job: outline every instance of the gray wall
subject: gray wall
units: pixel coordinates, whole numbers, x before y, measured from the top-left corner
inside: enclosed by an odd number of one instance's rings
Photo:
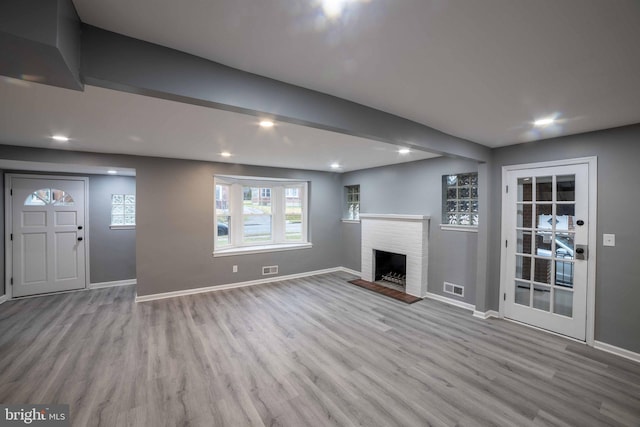
[[[152,158],[140,159],[137,167],[137,251],[138,295],[143,295],[246,281],[264,278],[261,274],[261,267],[267,265],[279,265],[279,275],[287,275],[341,266],[340,250],[336,247],[340,239],[340,178],[338,174],[179,160]],[[310,239],[313,245],[311,249],[220,257],[213,257],[213,209],[214,203],[213,174],[240,175],[299,179],[309,181],[310,195]],[[238,265],[238,273],[232,273],[232,265]]]
[[[447,158],[437,158],[420,161],[347,173],[342,175],[342,185],[360,185],[361,213],[385,213],[431,215],[429,238],[429,263],[428,286],[429,292],[475,304],[477,234],[469,232],[449,231],[440,230],[442,210],[442,175],[455,173],[474,172],[478,170],[477,162]],[[360,253],[361,236],[359,224],[344,223],[342,227],[343,231],[343,245],[345,252],[343,265],[361,272]],[[457,297],[442,291],[444,281],[465,286],[464,298]]]
[[[89,180],[89,216],[90,238],[90,267],[91,283],[97,283],[132,279],[136,279],[136,229],[110,229],[111,194],[136,194],[136,177],[118,176],[90,175]]]
[[[501,183],[501,166],[591,156],[598,156],[598,198],[596,304],[595,339],[636,352],[640,352],[640,310],[637,305],[640,300],[640,263],[638,259],[639,252],[637,245],[640,240],[640,227],[635,221],[640,208],[638,162],[640,158],[640,125],[630,126],[496,149],[493,153],[494,167],[492,173],[494,182]],[[490,261],[490,301],[493,309],[498,309],[500,276],[500,254],[501,192],[496,190],[493,194],[493,208],[490,237],[493,249]],[[602,233],[616,233],[616,247],[602,247]]]

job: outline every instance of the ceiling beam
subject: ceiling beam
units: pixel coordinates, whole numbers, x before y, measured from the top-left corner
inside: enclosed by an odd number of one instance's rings
[[[445,155],[482,161],[489,159],[489,148],[439,131],[407,119],[333,96],[246,72],[182,52],[83,24],[81,73],[86,84],[198,105],[222,109],[337,132]]]
[[[79,73],[80,65],[81,23],[71,0],[1,0],[0,7],[0,74],[20,79],[76,90],[84,90]]]

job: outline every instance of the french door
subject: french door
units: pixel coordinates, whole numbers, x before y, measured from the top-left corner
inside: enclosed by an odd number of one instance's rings
[[[504,316],[528,324],[585,341],[587,320],[587,292],[588,288],[589,268],[589,165],[584,163],[566,165],[509,170],[506,175],[506,191],[503,202],[506,207],[503,211],[505,224],[503,230],[506,249],[506,272],[503,277]]]
[[[85,189],[86,183],[84,179],[63,179],[31,178],[11,176],[11,193],[12,296],[15,297],[86,288],[85,266]]]

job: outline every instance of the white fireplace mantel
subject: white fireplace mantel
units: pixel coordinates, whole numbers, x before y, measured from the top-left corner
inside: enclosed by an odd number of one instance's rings
[[[377,250],[406,255],[406,293],[414,296],[423,297],[427,294],[428,258],[429,216],[402,214],[382,214],[360,213],[361,225],[361,270],[363,279],[371,282],[375,281],[374,251]]]

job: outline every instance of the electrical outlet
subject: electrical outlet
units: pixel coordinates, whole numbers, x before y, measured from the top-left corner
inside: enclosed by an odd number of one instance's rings
[[[238,267],[237,265],[233,265],[232,271],[234,272],[232,273],[237,273],[238,271]]]

